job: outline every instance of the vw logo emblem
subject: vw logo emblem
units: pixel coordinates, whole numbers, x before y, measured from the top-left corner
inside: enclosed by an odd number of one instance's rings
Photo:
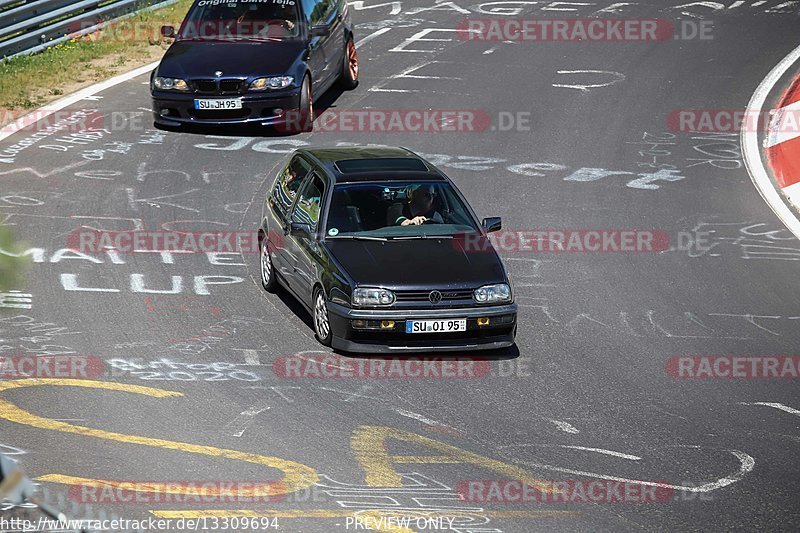
[[[434,290],[429,293],[429,298],[430,302],[434,304],[438,304],[442,299],[442,295],[440,291]]]
[[[222,76],[223,72],[221,71],[216,71],[215,70],[214,75],[218,77],[221,76]]]

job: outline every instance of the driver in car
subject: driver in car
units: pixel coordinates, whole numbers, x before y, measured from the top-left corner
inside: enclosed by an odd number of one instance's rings
[[[426,184],[409,187],[407,191],[408,200],[405,202],[398,202],[391,205],[387,214],[388,224],[405,226],[410,225],[420,225],[426,223],[444,223],[443,219],[441,215],[434,207],[434,201],[436,197],[434,186]]]
[[[291,20],[294,8],[287,5],[259,4],[240,3],[236,8],[235,17],[236,24],[251,33],[258,37],[266,37],[270,31],[269,27],[276,24],[281,26],[287,31],[291,32],[295,28],[295,23]]]

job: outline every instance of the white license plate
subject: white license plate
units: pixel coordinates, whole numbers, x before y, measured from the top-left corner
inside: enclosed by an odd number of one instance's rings
[[[196,110],[219,110],[242,109],[242,100],[239,98],[231,98],[229,99],[194,99],[194,106]]]
[[[443,320],[406,320],[406,333],[432,333],[455,332],[466,331],[466,319],[445,319]]]

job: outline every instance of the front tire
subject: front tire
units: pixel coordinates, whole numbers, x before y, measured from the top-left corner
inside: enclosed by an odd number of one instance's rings
[[[358,86],[359,66],[356,47],[351,35],[345,45],[342,69],[339,80],[340,86],[346,90],[352,90]]]
[[[315,332],[315,336],[320,343],[326,347],[330,347],[332,340],[332,334],[326,300],[324,293],[319,287],[314,292],[313,303],[314,301],[313,312],[313,317]]]
[[[267,291],[273,293],[277,291],[278,287],[274,265],[271,259],[268,248],[268,242],[266,236],[261,240],[260,247],[260,275],[262,287]]]
[[[299,122],[296,126],[296,131],[301,132],[311,132],[313,128],[314,113],[313,108],[313,100],[311,90],[310,78],[307,75],[304,79],[299,100],[299,111],[298,115]]]

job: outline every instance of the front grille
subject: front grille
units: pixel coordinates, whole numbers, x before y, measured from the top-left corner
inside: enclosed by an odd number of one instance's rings
[[[202,93],[213,94],[217,93],[217,84],[216,80],[194,80],[194,85],[196,92]]]
[[[220,81],[220,91],[223,93],[239,93],[242,85],[242,80],[229,79],[225,79]]]
[[[430,302],[429,298],[431,290],[425,290],[423,291],[395,291],[396,299],[399,302],[422,302],[420,301]],[[457,301],[472,301],[473,290],[469,289],[466,290],[460,289],[458,290],[440,290],[442,297],[442,302]]]
[[[241,93],[244,86],[244,80],[232,78],[218,80],[210,79],[201,79],[193,80],[192,82],[195,92],[203,94],[237,94]]]

